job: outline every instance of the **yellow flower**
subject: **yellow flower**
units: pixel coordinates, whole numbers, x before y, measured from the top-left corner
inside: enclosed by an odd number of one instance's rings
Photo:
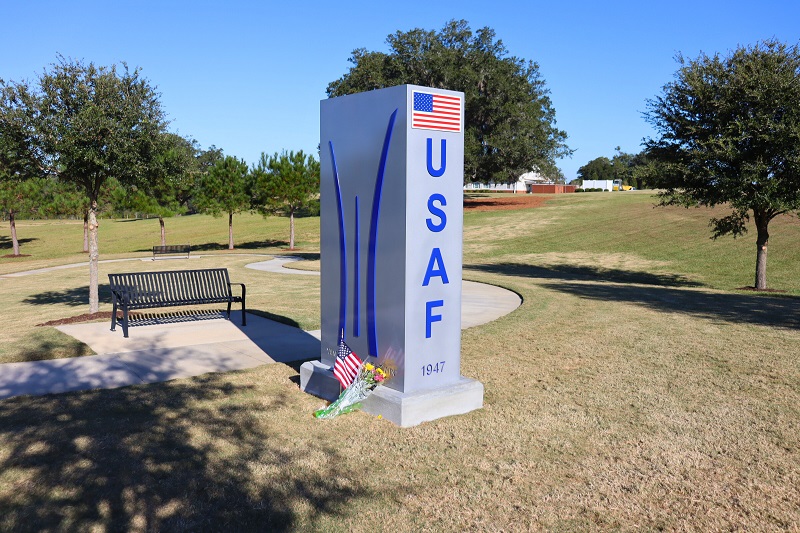
[[[368,364],[365,364],[365,368],[367,371],[371,371],[374,370],[375,366],[370,363],[366,363]]]

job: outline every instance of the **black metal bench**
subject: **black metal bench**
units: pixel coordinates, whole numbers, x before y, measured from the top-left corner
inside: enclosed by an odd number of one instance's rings
[[[140,309],[203,304],[227,303],[227,318],[230,319],[231,305],[235,302],[242,302],[242,325],[246,327],[246,317],[245,306],[246,288],[244,284],[230,282],[227,268],[211,269],[109,274],[113,307],[110,330],[114,331],[117,323],[122,326],[124,337],[128,338],[129,311]],[[233,296],[231,285],[241,285],[241,296]],[[116,319],[118,307],[122,312],[121,320]]]
[[[159,245],[153,246],[153,260],[155,260],[157,255],[165,255],[186,254],[188,260],[191,248],[189,244],[184,244],[182,245]]]

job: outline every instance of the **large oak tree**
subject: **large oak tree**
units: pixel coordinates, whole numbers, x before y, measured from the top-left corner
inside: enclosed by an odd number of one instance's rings
[[[592,180],[611,180],[615,179],[614,167],[611,160],[606,157],[599,157],[590,161],[586,164],[580,167],[577,172],[577,176],[583,181]]]
[[[735,236],[745,233],[751,215],[757,232],[757,251],[755,289],[767,289],[766,271],[769,223],[777,216],[800,210],[800,50],[797,45],[791,46],[771,40],[747,47],[740,47],[726,56],[701,54],[697,59],[677,58],[680,65],[673,81],[664,86],[662,95],[648,102],[647,119],[661,136],[646,142],[649,157],[656,163],[666,189],[661,196],[661,205],[704,206],[727,205],[731,213],[711,220],[714,238],[728,234]]]

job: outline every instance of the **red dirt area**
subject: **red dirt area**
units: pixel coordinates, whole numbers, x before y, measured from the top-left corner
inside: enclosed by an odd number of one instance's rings
[[[464,209],[467,211],[489,211],[530,209],[540,207],[546,202],[547,198],[540,196],[529,195],[510,195],[506,197],[464,197]]]
[[[111,312],[100,312],[92,314],[89,313],[67,318],[49,321],[41,324],[36,324],[37,327],[42,326],[51,326],[72,324],[93,321],[102,319],[105,320],[110,321],[111,316]],[[121,318],[121,313],[117,315]]]

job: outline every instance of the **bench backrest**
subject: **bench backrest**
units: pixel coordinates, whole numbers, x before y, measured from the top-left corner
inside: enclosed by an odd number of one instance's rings
[[[231,298],[228,270],[224,268],[216,269],[186,270],[132,273],[109,274],[109,280],[114,298],[122,298],[133,306],[137,304],[145,305],[170,304],[216,303],[227,301]]]
[[[186,244],[180,245],[153,245],[153,253],[186,253],[190,251],[190,245]]]

